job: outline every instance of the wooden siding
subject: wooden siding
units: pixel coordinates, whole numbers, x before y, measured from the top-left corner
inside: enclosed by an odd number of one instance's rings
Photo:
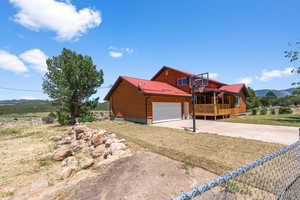
[[[191,114],[191,98],[185,97],[180,97],[162,96],[146,96],[147,108],[146,107],[147,113],[147,119],[152,119],[152,102],[181,102],[181,116],[183,116],[184,108],[184,102],[189,102],[190,108],[189,106],[189,111]]]
[[[176,70],[168,69],[170,68],[166,68],[160,72],[153,80],[155,81],[159,81],[169,83],[169,84],[178,88],[186,92],[191,93],[191,90],[188,85],[177,86],[176,81],[181,78],[186,78],[187,76],[186,74]],[[209,87],[212,88],[217,88],[221,86],[214,82],[211,82],[210,80],[208,88]]]
[[[146,112],[145,97],[142,92],[141,92],[135,87],[131,85],[131,84],[124,80],[122,80],[116,89],[115,89],[110,98],[110,108],[113,113],[114,117],[129,118],[137,118],[146,119]]]

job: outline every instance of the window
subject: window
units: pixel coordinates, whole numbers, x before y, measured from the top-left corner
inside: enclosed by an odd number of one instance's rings
[[[235,107],[239,107],[240,105],[240,96],[235,96]]]
[[[178,79],[176,83],[178,85],[176,86],[187,85],[188,83],[188,78],[180,78],[182,79]]]

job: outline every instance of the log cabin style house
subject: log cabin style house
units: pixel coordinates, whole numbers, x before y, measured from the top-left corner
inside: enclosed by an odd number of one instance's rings
[[[192,112],[192,96],[189,81],[191,76],[197,76],[192,74],[168,67],[164,66],[155,74],[151,80],[146,80],[138,78],[133,78],[125,76],[120,76],[114,84],[104,99],[109,102],[109,107],[112,118],[120,118],[131,121],[148,124],[173,120],[190,119]],[[228,117],[239,113],[246,112],[246,100],[248,93],[244,84],[234,84],[230,85],[209,79],[207,87],[201,92],[196,89],[196,98],[195,113],[197,117],[217,119],[219,117]]]

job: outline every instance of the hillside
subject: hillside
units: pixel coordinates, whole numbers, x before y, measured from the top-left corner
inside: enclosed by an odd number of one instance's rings
[[[261,90],[255,90],[256,95],[259,96],[265,96],[268,91],[270,91],[274,92],[277,97],[284,97],[292,94],[292,92],[296,89],[294,88],[288,88],[290,89],[278,90],[263,89]]]
[[[52,112],[56,110],[54,106],[48,101],[42,100],[4,100],[0,101],[0,115],[7,114],[19,114],[28,113],[47,112]],[[99,103],[98,108],[97,106],[96,110],[108,110],[108,106],[107,102],[102,102],[104,103]]]
[[[0,105],[6,104],[4,105],[10,104],[8,105],[23,104],[40,104],[48,102],[45,100],[33,99],[35,100],[23,99],[14,99],[10,100],[0,100]]]

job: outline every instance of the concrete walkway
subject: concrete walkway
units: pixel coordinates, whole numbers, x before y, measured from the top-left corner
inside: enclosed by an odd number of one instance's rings
[[[225,136],[238,137],[249,139],[253,139],[268,142],[278,143],[285,144],[291,144],[295,142],[299,139],[298,132],[298,127],[277,126],[267,125],[244,124],[240,123],[220,122],[216,121],[202,120],[197,120],[196,122],[197,128],[202,132],[212,133]],[[182,129],[187,128],[192,128],[192,120],[182,120],[180,121],[173,121],[154,124],[154,126],[158,126],[165,127]]]

